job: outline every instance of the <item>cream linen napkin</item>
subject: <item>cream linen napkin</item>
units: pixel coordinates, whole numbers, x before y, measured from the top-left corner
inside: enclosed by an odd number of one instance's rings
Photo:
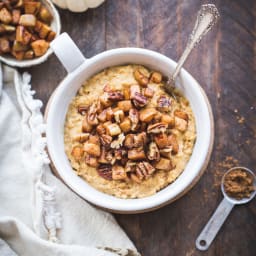
[[[0,72],[0,238],[7,242],[10,247],[19,256],[49,255],[78,256],[112,256],[117,255],[124,256],[139,255],[133,244],[119,226],[111,214],[105,212],[95,208],[80,198],[70,190],[52,174],[48,165],[49,161],[44,149],[45,145],[45,140],[42,136],[44,129],[43,119],[40,109],[42,105],[41,101],[33,99],[33,92],[30,85],[30,75],[26,73],[20,75],[16,70],[3,66],[3,86],[2,82],[2,72]]]

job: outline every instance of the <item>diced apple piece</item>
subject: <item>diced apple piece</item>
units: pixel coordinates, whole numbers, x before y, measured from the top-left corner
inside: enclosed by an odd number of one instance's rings
[[[6,9],[8,8],[2,8],[0,11],[0,21],[5,24],[9,24],[12,20],[12,16],[11,13]]]
[[[24,4],[25,13],[28,14],[32,14],[36,15],[38,12],[41,6],[41,3],[40,2],[26,1]]]
[[[41,56],[45,54],[49,47],[49,43],[44,40],[37,40],[32,43],[31,44],[31,45],[36,57],[37,57]]]
[[[120,101],[117,103],[117,107],[125,112],[130,112],[128,111],[132,108],[132,104],[130,100],[123,100],[125,101]]]
[[[84,151],[90,155],[92,156],[99,157],[101,155],[100,146],[97,144],[86,142],[84,145]]]
[[[109,106],[106,110],[106,118],[108,121],[112,120],[112,119],[114,115],[113,109],[110,107]]]
[[[18,26],[16,30],[16,41],[21,43],[22,41],[23,43],[23,35],[25,28],[22,26]]]
[[[0,24],[0,34],[2,34],[6,32],[11,33],[11,32],[15,32],[15,29],[17,29],[13,26],[4,24]]]
[[[34,30],[39,33],[40,30],[43,24],[43,23],[37,20],[35,25]]]
[[[119,126],[115,123],[111,123],[107,125],[106,128],[107,133],[111,136],[115,136],[120,134],[121,132],[121,130]]]
[[[149,81],[147,77],[140,71],[142,70],[136,69],[134,72],[134,77],[138,83],[142,86],[146,87]]]
[[[112,179],[115,180],[122,180],[127,178],[127,175],[124,168],[122,166],[118,165],[114,165],[112,168]]]
[[[100,122],[104,122],[108,119],[107,118],[106,110],[104,110],[99,114],[98,115],[98,119]]]
[[[6,53],[10,52],[11,48],[10,50],[10,45],[9,41],[5,38],[0,38],[0,52]]]
[[[133,160],[141,160],[146,158],[145,152],[144,152],[143,148],[136,148],[128,150],[128,159]]]
[[[99,136],[95,135],[90,135],[88,141],[90,143],[99,144],[100,142]]]
[[[88,133],[86,132],[91,132],[93,127],[88,123],[87,114],[86,114],[82,122],[82,132]]]
[[[153,72],[150,77],[150,81],[154,82],[155,83],[160,83],[162,80],[162,74],[158,72]]]
[[[36,17],[32,14],[24,14],[20,16],[19,24],[27,27],[34,27],[36,24]]]
[[[160,149],[166,147],[168,145],[168,141],[166,133],[160,133],[154,136],[154,140],[156,143],[159,149],[160,147]]]
[[[173,117],[169,114],[162,114],[161,118],[161,122],[168,124],[169,127],[173,127],[175,123],[175,121]]]
[[[154,108],[148,108],[140,110],[139,114],[139,118],[141,122],[145,122],[147,123],[151,122],[154,117],[157,113],[157,110]]]
[[[56,33],[54,31],[50,31],[47,37],[47,41],[51,42],[56,36]]]
[[[42,24],[42,25],[39,31],[39,37],[43,39],[45,39],[47,37],[51,30],[51,28],[45,24]]]
[[[176,127],[179,131],[184,132],[186,131],[188,126],[188,122],[185,120],[181,118],[177,117],[175,117],[175,129]]]
[[[84,152],[83,148],[79,146],[75,146],[72,150],[71,154],[74,158],[74,159],[78,161],[79,159],[80,161],[83,156]]]
[[[88,155],[85,157],[85,160],[86,164],[90,166],[95,168],[99,166],[98,159],[95,157]]]
[[[31,33],[30,33],[26,30],[24,26],[18,26],[16,30],[16,41],[21,43],[25,45],[29,43],[32,37]]]
[[[185,120],[186,121],[190,120],[189,119],[189,117],[187,113],[183,111],[179,110],[175,110],[174,113],[175,116]]]
[[[52,21],[53,17],[52,15],[46,7],[42,7],[39,12],[39,17],[40,19],[48,24]]]
[[[172,134],[168,136],[168,144],[172,146],[172,152],[174,155],[178,153],[179,150],[179,146],[177,138],[175,134]]]
[[[124,121],[120,123],[120,127],[122,131],[126,133],[130,131],[131,129],[131,120],[127,117],[123,120]]]
[[[123,89],[124,98],[125,100],[129,100],[130,98],[130,88],[127,87]]]

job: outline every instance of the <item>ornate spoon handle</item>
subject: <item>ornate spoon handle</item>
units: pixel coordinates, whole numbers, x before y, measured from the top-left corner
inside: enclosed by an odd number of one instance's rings
[[[206,5],[202,5],[198,13],[196,22],[193,30],[190,36],[186,47],[182,55],[179,60],[176,68],[174,72],[169,79],[168,85],[169,84],[173,86],[174,86],[176,78],[179,73],[181,68],[189,55],[191,51],[201,40],[203,36],[207,34],[207,33],[216,23],[220,15],[215,5],[211,4],[204,4]]]

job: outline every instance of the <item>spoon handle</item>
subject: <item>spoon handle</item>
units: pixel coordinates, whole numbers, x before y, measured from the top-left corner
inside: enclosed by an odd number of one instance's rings
[[[198,13],[196,22],[193,30],[190,36],[186,47],[182,55],[179,60],[175,70],[170,79],[170,80],[175,81],[177,76],[179,73],[181,68],[189,55],[191,51],[201,40],[204,35],[206,35],[209,30],[216,24],[217,20],[220,16],[216,7],[212,4],[204,4],[206,5],[202,5]]]
[[[218,232],[226,219],[234,206],[234,204],[233,204],[224,198],[204,228],[201,232],[196,241],[196,248],[203,251],[208,249]]]

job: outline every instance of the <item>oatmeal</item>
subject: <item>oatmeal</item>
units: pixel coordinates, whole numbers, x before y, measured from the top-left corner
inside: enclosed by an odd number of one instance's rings
[[[166,93],[163,88],[164,81],[161,74],[138,65],[128,65],[109,68],[95,75],[85,82],[70,105],[66,117],[64,134],[65,150],[74,172],[99,191],[121,198],[139,198],[152,195],[174,181],[183,171],[192,153],[196,137],[195,120],[189,103],[182,95],[177,95],[178,101]]]

